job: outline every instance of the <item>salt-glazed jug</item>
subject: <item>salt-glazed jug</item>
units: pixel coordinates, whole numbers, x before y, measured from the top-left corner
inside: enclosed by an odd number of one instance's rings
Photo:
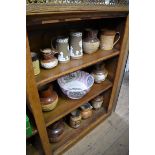
[[[98,38],[97,37],[98,31],[96,30],[88,29],[84,30],[86,31],[86,38],[83,39],[83,49],[85,53],[90,54],[91,54],[97,51],[99,47],[100,42]]]
[[[39,50],[41,51],[42,58],[40,62],[42,67],[46,69],[50,69],[53,68],[58,65],[58,59],[54,56],[57,52],[53,49],[49,48]]]
[[[120,33],[118,32],[113,31],[115,30],[106,30],[102,29],[101,31],[100,42],[100,49],[105,50],[112,50],[115,44],[119,41],[120,37]],[[114,42],[115,36],[118,35],[118,39]]]

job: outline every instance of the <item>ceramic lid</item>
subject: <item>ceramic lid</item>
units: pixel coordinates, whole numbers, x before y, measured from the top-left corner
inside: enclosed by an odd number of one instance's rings
[[[81,115],[80,110],[77,109],[71,112],[72,117],[73,116],[77,117]]]
[[[93,108],[90,103],[87,103],[81,106],[79,107],[83,110],[92,109]]]

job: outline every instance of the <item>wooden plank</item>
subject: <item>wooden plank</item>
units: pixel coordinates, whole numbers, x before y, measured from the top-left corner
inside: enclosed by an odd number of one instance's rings
[[[120,87],[119,81],[120,81],[122,77],[121,78],[121,73],[123,70],[123,66],[124,60],[128,51],[127,52],[126,48],[128,45],[128,41],[129,25],[129,17],[127,17],[125,26],[125,30],[123,39],[121,49],[119,58],[118,63],[118,64],[115,77],[114,83],[111,96],[109,105],[108,110],[109,111],[111,111],[114,105],[114,101],[116,97],[116,93],[119,88],[117,87]]]
[[[54,122],[60,119],[71,112],[72,111],[77,108],[81,105],[89,101],[101,93],[107,90],[112,87],[112,83],[108,80],[105,80],[103,83],[99,84],[94,84],[92,88],[88,94],[82,98],[78,100],[73,100],[68,98],[64,96],[59,96],[59,100],[56,108],[53,110],[49,112],[45,112],[43,113],[46,125],[47,126],[48,126]]]
[[[75,129],[74,129],[70,127],[66,124],[64,133],[64,137],[60,142],[56,143],[52,143],[51,145],[52,151],[53,149],[53,154],[56,155],[63,154],[61,153],[68,149],[75,143],[85,136],[87,134],[100,123],[106,118],[109,116],[109,113],[106,113],[104,109],[105,108],[101,108],[101,109],[97,111],[93,111],[93,115],[89,119],[83,120],[82,121],[81,126],[79,128]]]
[[[51,152],[49,142],[47,135],[47,133],[45,123],[43,117],[42,111],[39,98],[38,92],[35,81],[31,58],[29,45],[28,41],[28,37],[26,37],[26,70],[26,88],[27,98],[30,104],[31,109],[33,113],[33,114],[36,124],[43,147],[45,154],[46,155],[51,155]]]
[[[38,88],[39,87],[53,81],[58,78],[69,73],[76,71],[80,69],[85,68],[98,62],[114,57],[120,54],[118,50],[116,50],[106,51],[100,50],[94,53],[89,55],[90,54],[84,54],[83,58],[82,58],[78,60],[72,60],[69,62],[65,64],[59,64],[54,68],[50,70],[41,69],[41,70],[40,74],[35,77]]]
[[[124,17],[125,17],[129,14],[126,12],[97,12],[93,11],[95,12],[90,11],[92,12],[73,12],[57,13],[50,15],[52,14],[35,15],[30,15],[32,16],[27,15],[26,20],[27,20],[26,24],[28,25],[26,26],[32,26],[40,24],[40,25],[45,24],[60,23],[64,22],[77,21],[89,20],[96,19],[111,18]]]
[[[30,4],[32,5],[27,5],[26,10],[26,14],[29,15],[47,14],[64,13],[68,12],[72,13],[79,12],[77,13],[82,12],[89,12],[87,11],[92,12],[128,12],[129,10],[128,6],[118,6],[112,7],[114,6],[107,6],[99,5],[95,6],[95,5],[90,6],[92,5],[87,5],[87,7],[85,6],[55,6],[48,4],[49,5],[45,4]]]
[[[117,88],[114,100],[113,106],[113,110],[115,111],[117,103],[118,97],[119,95],[122,82],[125,69],[125,67],[127,59],[129,52],[129,41],[128,39],[127,43],[125,51],[126,51],[123,59],[122,68],[120,75],[120,77]]]

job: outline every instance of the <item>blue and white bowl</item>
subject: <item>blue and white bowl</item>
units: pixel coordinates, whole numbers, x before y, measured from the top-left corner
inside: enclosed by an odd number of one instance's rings
[[[88,73],[83,71],[79,71],[81,70],[74,72],[62,77],[58,79],[57,80],[58,83],[63,93],[69,97],[69,98],[74,99],[79,99],[81,98],[88,93],[91,87],[93,86],[94,82],[94,77]]]

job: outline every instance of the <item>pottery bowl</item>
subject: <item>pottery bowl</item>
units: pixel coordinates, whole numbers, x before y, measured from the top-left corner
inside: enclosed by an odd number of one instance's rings
[[[69,98],[74,99],[79,99],[81,98],[88,93],[91,87],[93,86],[94,82],[94,77],[88,73],[83,71],[77,71],[72,73],[71,73],[58,79],[57,81],[63,93],[69,97]]]

